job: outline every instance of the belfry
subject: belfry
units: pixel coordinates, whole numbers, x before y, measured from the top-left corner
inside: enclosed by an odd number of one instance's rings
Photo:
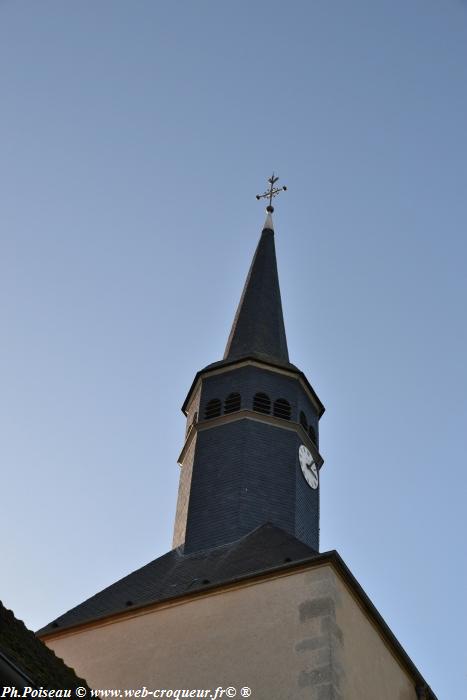
[[[283,316],[275,249],[272,200],[281,190],[274,175],[269,180],[269,189],[257,199],[268,198],[267,214],[240,299],[223,358],[197,371],[182,408],[186,421],[185,437],[179,458],[180,478],[172,549],[63,614],[37,633],[45,643],[95,689],[135,690],[144,688],[154,697],[250,697],[259,700],[437,700],[431,689],[337,552],[319,552],[319,518],[320,472],[323,462],[319,449],[319,421],[325,409],[305,374],[290,362]]]

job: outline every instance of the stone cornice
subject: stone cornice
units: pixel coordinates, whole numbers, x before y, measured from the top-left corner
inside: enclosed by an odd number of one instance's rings
[[[284,429],[295,432],[299,435],[302,441],[311,451],[318,469],[322,467],[324,460],[320,454],[316,446],[304,429],[300,423],[253,411],[249,409],[242,409],[233,413],[198,422],[191,425],[186,436],[185,443],[177,460],[178,464],[182,466],[188,450],[197,433],[206,430],[219,427],[224,425],[242,420],[250,420],[267,424]]]

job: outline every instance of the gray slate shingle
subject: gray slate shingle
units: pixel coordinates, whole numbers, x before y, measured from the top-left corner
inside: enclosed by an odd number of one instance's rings
[[[261,573],[285,563],[318,556],[317,552],[284,531],[270,524],[265,524],[236,542],[187,555],[175,549],[156,559],[113,584],[64,614],[37,632],[41,635],[45,634],[103,617],[139,606],[143,606],[204,589],[208,586],[232,581],[238,578]]]

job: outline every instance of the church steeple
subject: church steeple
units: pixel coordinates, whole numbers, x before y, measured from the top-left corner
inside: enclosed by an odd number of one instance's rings
[[[317,550],[319,543],[319,469],[323,462],[318,449],[318,423],[324,408],[304,374],[289,361],[275,253],[272,198],[285,188],[276,188],[277,177],[269,178],[270,188],[263,196],[269,199],[268,213],[245,284],[223,359],[206,367],[197,374],[183,406],[187,421],[185,443],[178,460],[181,470],[173,543],[187,554],[235,541],[267,523],[275,525]]]
[[[223,360],[232,360],[247,356],[258,355],[269,361],[276,361],[288,363],[289,359],[283,316],[275,250],[273,222],[269,212],[250,268],[228,340]]]

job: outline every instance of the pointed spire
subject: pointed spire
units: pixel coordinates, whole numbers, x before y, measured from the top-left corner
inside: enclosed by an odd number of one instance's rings
[[[267,360],[285,363],[289,362],[286,336],[283,317],[275,250],[273,220],[269,211],[264,226],[246,281],[224,354],[224,360],[231,360],[258,354]]]

